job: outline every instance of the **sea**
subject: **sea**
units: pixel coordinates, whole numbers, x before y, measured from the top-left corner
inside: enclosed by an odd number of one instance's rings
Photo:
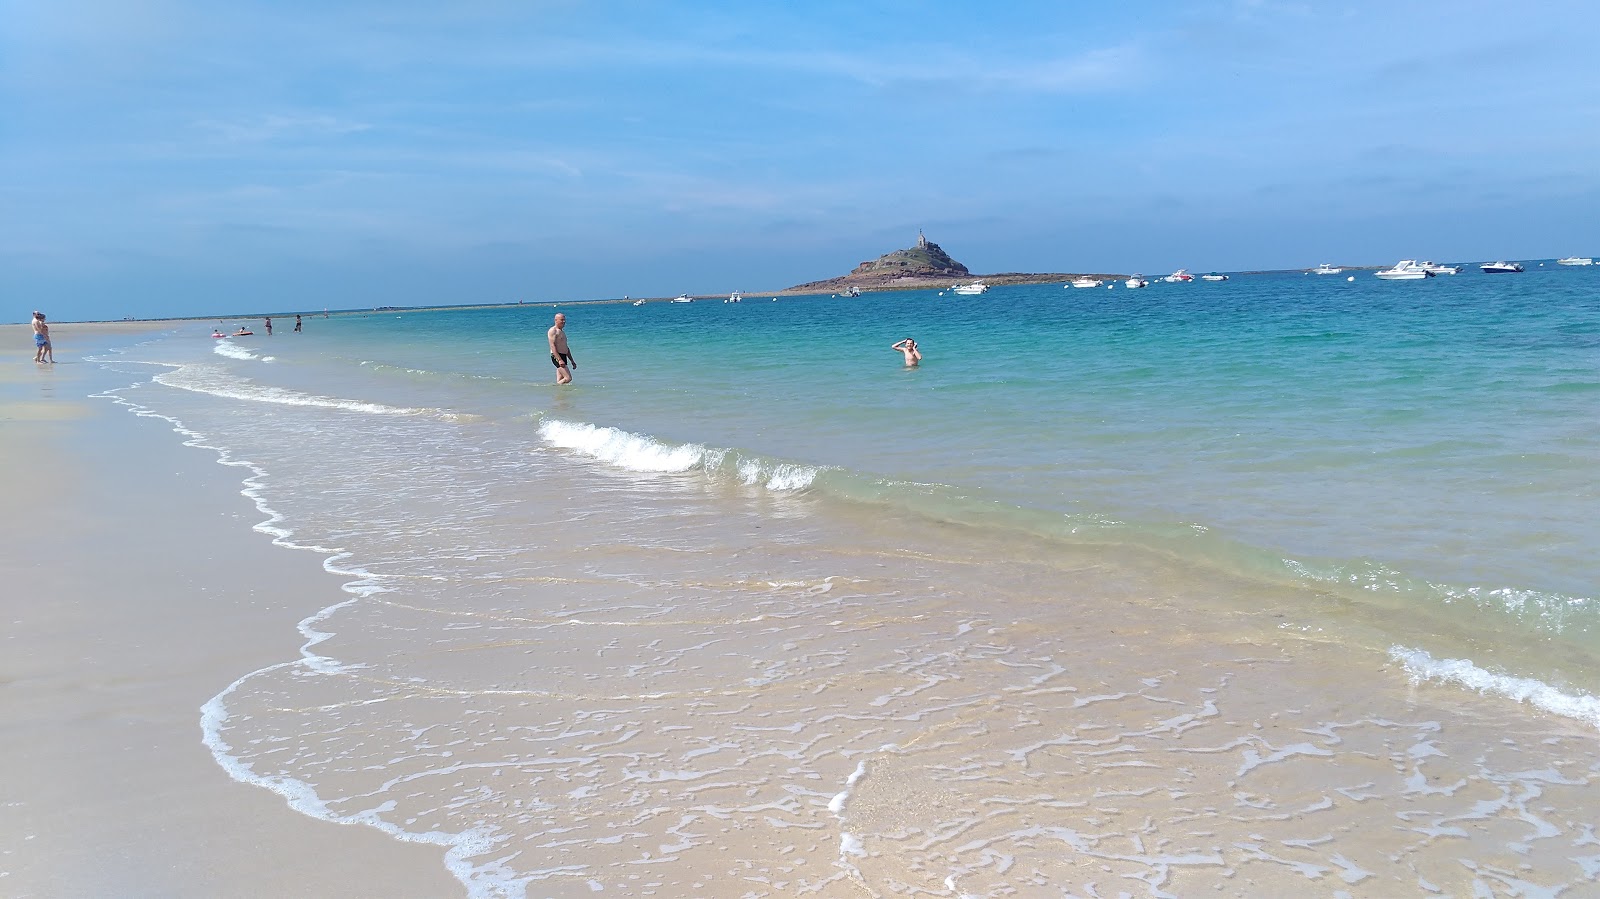
[[[330,595],[309,599],[300,653],[222,684],[196,715],[197,736],[241,787],[276,791],[293,812],[433,845],[467,896],[843,896],[1600,895],[1600,487],[1600,270],[1545,262],[1520,273],[1384,282],[1368,272],[1239,274],[1222,283],[1003,286],[974,297],[939,290],[633,303],[574,303],[306,314],[301,334],[288,318],[183,322],[94,356],[112,384],[97,396],[169,425],[186,450],[236,467],[263,540],[324,557]],[[545,333],[561,311],[577,365],[572,385],[556,386]],[[913,368],[890,345],[910,336],[925,354]]]

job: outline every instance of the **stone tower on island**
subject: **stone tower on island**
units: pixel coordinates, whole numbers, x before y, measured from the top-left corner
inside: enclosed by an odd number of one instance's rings
[[[891,252],[874,260],[863,262],[846,275],[824,280],[798,285],[791,290],[832,291],[909,288],[927,285],[934,281],[971,277],[968,268],[950,257],[935,243],[928,240],[922,230],[918,229],[916,241],[912,247]]]
[[[896,277],[915,277],[944,276],[963,277],[971,274],[966,266],[954,260],[935,243],[928,240],[920,228],[915,246],[892,252],[874,260],[861,263],[846,277],[853,278],[865,276],[878,280]]]

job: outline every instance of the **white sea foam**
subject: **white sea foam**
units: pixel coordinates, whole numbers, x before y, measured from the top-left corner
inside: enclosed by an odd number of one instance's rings
[[[524,899],[534,875],[520,875],[499,858],[488,857],[502,839],[485,826],[454,833],[441,831],[413,832],[382,819],[378,808],[343,814],[334,811],[309,783],[287,776],[259,774],[237,756],[222,735],[229,721],[227,699],[250,680],[286,668],[299,668],[311,675],[336,676],[358,667],[315,653],[312,648],[332,636],[316,627],[337,611],[372,593],[386,591],[373,574],[359,568],[341,568],[337,563],[349,555],[340,549],[295,542],[281,515],[264,501],[264,487],[267,472],[253,462],[235,458],[229,449],[208,442],[208,438],[176,418],[155,411],[121,395],[125,387],[91,396],[112,400],[137,415],[165,420],[184,438],[184,446],[213,450],[221,464],[247,468],[252,474],[244,479],[242,492],[266,518],[253,528],[272,537],[273,544],[322,554],[327,571],[358,578],[342,588],[352,596],[304,618],[297,627],[305,639],[298,659],[267,666],[238,678],[201,707],[202,740],[224,772],[237,781],[265,788],[283,797],[291,808],[306,815],[332,822],[369,825],[401,841],[435,845],[445,849],[445,866],[466,888],[469,899]]]
[[[401,841],[434,845],[446,848],[445,863],[452,874],[467,887],[469,897],[476,899],[494,897],[517,899],[526,895],[527,877],[515,877],[502,861],[492,859],[481,865],[474,865],[469,859],[489,854],[498,841],[488,828],[477,828],[459,833],[436,831],[413,833],[386,821],[373,809],[350,814],[338,814],[305,782],[282,775],[267,776],[256,773],[251,766],[239,760],[221,734],[228,720],[227,697],[250,679],[300,662],[287,662],[261,669],[236,680],[202,707],[202,739],[219,765],[236,781],[265,788],[283,797],[291,808],[308,816],[337,823],[362,824],[373,827]]]
[[[155,376],[154,380],[164,386],[221,397],[246,401],[333,409],[379,415],[414,415],[436,413],[438,410],[391,406],[385,404],[317,395],[277,387],[257,385],[248,379],[238,378],[213,365],[196,364],[182,366]]]
[[[1576,719],[1600,729],[1600,697],[1564,692],[1539,680],[1494,673],[1479,667],[1465,659],[1436,659],[1424,650],[1395,646],[1388,651],[1391,659],[1402,664],[1414,683],[1428,681],[1457,684],[1482,694],[1494,694],[1529,704],[1550,713]]]
[[[259,354],[244,346],[236,343],[230,339],[216,339],[213,345],[213,352],[224,357],[241,360],[256,360],[260,358]]]
[[[539,425],[539,434],[547,444],[579,453],[624,470],[646,473],[678,473],[699,470],[712,477],[729,469],[740,484],[775,491],[794,491],[809,488],[823,469],[815,467],[742,456],[726,449],[710,448],[698,443],[675,444],[615,428],[545,418]]]
[[[854,786],[866,773],[866,763],[862,760],[854,771],[847,779],[845,789],[836,794],[830,801],[828,805],[829,810],[837,816],[842,817],[844,807],[849,798]]]
[[[699,444],[669,445],[648,437],[613,428],[546,419],[539,426],[540,436],[550,445],[575,451],[623,469],[641,472],[682,472],[702,467],[707,457],[707,449]]]

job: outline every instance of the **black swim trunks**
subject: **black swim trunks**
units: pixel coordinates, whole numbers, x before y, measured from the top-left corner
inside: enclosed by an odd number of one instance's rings
[[[558,368],[565,367],[570,367],[571,362],[571,358],[570,354],[561,354],[559,355],[552,353],[551,356],[552,365]]]

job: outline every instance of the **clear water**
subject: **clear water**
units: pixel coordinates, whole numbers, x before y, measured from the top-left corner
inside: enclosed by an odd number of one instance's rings
[[[1458,275],[1415,283],[1282,274],[1126,290],[1007,287],[974,298],[927,292],[645,305],[566,304],[576,383],[556,388],[545,345],[550,306],[361,313],[306,319],[306,333],[214,342],[199,324],[105,357],[129,385],[108,394],[250,469],[247,487],[280,543],[323,551],[350,595],[303,622],[303,657],[220,686],[203,723],[216,758],[238,779],[280,791],[300,811],[450,848],[446,861],[475,895],[746,894],[693,879],[712,870],[760,896],[921,887],[951,895],[1004,895],[1045,882],[1093,891],[1081,862],[1180,896],[1204,889],[1295,890],[1332,872],[1375,892],[1504,893],[1530,864],[1552,892],[1593,881],[1592,736],[1600,721],[1594,476],[1600,456],[1600,271],[1532,265],[1520,276]],[[1024,875],[1005,860],[1042,853],[1066,867]],[[916,337],[926,360],[908,370],[890,343]],[[1521,842],[1533,795],[1553,825]],[[1090,839],[1078,798],[1090,792],[1101,819]],[[1460,844],[1434,839],[1471,818]],[[638,882],[640,864],[670,872]],[[1392,833],[1423,834],[1398,851]]]
[[[395,314],[316,320],[317,350],[337,355],[304,360],[275,344],[281,362],[315,366],[292,384],[347,383],[356,364],[368,369],[361,389],[395,404],[437,406],[509,421],[524,415],[621,430],[669,445],[691,444],[829,471],[813,489],[908,506],[956,520],[1028,526],[1058,535],[1152,543],[1209,564],[1370,593],[1419,604],[1457,603],[1489,633],[1510,624],[1595,645],[1595,549],[1600,543],[1595,466],[1600,457],[1600,279],[1587,270],[1535,266],[1521,277],[1469,274],[1405,283],[1294,274],[1238,277],[1223,284],[1155,285],[1143,291],[1015,287],[972,298],[926,292],[829,298],[567,307],[580,370],[574,388],[556,392],[544,363],[549,307]],[[927,360],[908,371],[888,344],[907,335],[918,338]]]

